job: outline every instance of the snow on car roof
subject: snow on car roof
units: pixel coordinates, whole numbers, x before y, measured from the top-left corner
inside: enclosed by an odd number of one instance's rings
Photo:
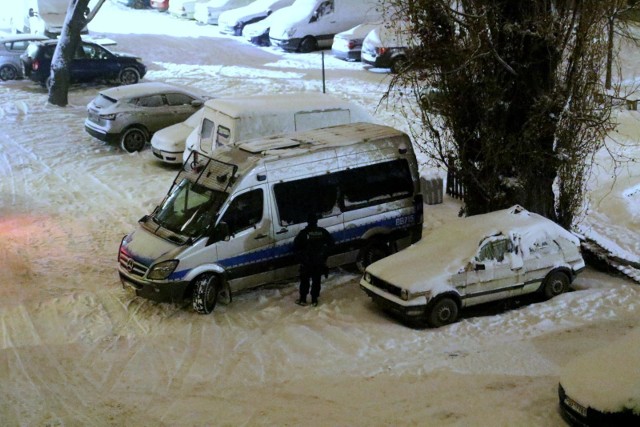
[[[626,409],[632,409],[636,414],[640,414],[640,373],[639,369],[640,359],[640,329],[635,329],[622,338],[615,341],[611,344],[591,351],[580,356],[564,367],[560,376],[560,383],[569,397],[581,404],[603,412],[616,412]]]
[[[184,92],[198,97],[209,96],[207,93],[199,89],[160,82],[145,82],[140,83],[109,88],[99,92],[110,98],[116,99],[131,98],[159,93],[174,92]]]
[[[510,232],[517,233],[521,236],[522,248],[526,251],[538,238],[548,236],[553,239],[561,236],[578,245],[579,241],[575,236],[555,223],[537,214],[528,211],[520,206],[516,205],[510,208],[490,213],[453,220],[431,232],[420,241],[408,248],[374,263],[367,268],[369,272],[386,281],[411,289],[412,284],[416,284],[427,279],[441,277],[444,285],[448,276],[457,273],[475,255],[482,240],[486,237],[502,234],[508,236]]]
[[[0,42],[8,42],[28,40],[34,40],[32,41],[41,40],[48,40],[49,38],[45,36],[29,34],[18,34],[14,35],[0,36]]]

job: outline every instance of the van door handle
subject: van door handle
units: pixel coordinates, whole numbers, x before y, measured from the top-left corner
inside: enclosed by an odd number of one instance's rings
[[[276,232],[276,234],[283,234],[289,231],[288,230],[287,228],[282,228],[282,229]]]
[[[268,235],[266,234],[260,234],[258,235],[253,239],[257,240],[262,239],[268,237]]]

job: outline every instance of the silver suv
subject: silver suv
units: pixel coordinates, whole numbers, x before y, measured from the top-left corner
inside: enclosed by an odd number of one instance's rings
[[[171,125],[184,121],[201,107],[207,99],[213,98],[199,89],[189,88],[158,82],[149,82],[112,88],[102,91],[87,106],[88,117],[85,121],[85,130],[95,138],[108,142],[119,142],[122,149],[129,153],[142,150],[154,132]]]
[[[378,304],[408,320],[415,321],[437,327],[455,322],[460,308],[536,292],[550,298],[565,292],[577,274],[586,267],[579,249],[579,240],[572,234],[553,222],[516,205],[508,209],[452,221],[427,235],[415,245],[368,266],[360,283],[361,288]]]

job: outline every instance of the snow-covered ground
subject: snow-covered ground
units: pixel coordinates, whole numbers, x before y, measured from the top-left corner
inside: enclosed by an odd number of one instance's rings
[[[640,327],[640,288],[631,281],[588,269],[574,282],[574,291],[546,302],[533,302],[508,310],[471,311],[455,324],[439,329],[410,329],[379,310],[358,287],[359,276],[350,270],[334,270],[324,284],[318,308],[296,306],[297,283],[279,284],[238,295],[229,306],[218,306],[212,315],[200,316],[187,307],[151,303],[123,290],[116,274],[116,254],[121,238],[163,198],[177,170],[156,162],[149,149],[132,155],[91,138],[84,130],[85,106],[103,86],[87,85],[72,88],[68,108],[49,106],[43,89],[28,81],[0,82],[0,426],[152,425],[183,426],[226,425],[356,425],[564,426],[558,410],[557,385],[562,367],[587,350],[604,346]],[[217,35],[217,28],[174,19],[154,10],[129,10],[108,1],[90,27],[94,36],[103,34],[119,43],[114,49],[139,54],[150,69],[145,81],[163,81],[195,86],[220,96],[322,90],[321,54],[286,54],[271,48],[257,48],[237,38]],[[640,249],[640,167],[637,160],[621,168],[614,182],[612,168],[602,156],[591,190],[591,210],[581,225],[583,232],[608,239],[610,248],[637,260]],[[389,81],[386,73],[363,70],[361,64],[341,62],[326,54],[326,91],[364,105],[382,123],[405,129],[402,116],[377,104]],[[640,112],[621,111],[615,138],[629,157],[639,158]],[[425,207],[425,239],[434,227],[456,218],[460,203],[445,196],[444,204]],[[634,81],[637,62],[626,67]]]

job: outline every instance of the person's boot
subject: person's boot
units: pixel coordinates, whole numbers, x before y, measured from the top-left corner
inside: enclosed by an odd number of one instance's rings
[[[312,298],[312,305],[313,307],[317,307],[318,303],[318,299],[316,298]]]
[[[295,301],[296,304],[301,306],[305,306],[307,305],[306,300],[306,298],[303,298],[301,297]]]

